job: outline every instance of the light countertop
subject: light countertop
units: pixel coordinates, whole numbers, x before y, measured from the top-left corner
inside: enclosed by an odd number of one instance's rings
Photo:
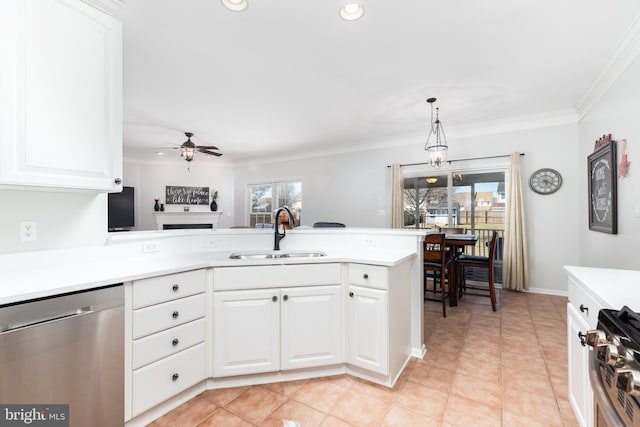
[[[575,266],[565,266],[564,269],[579,282],[586,287],[601,306],[605,308],[619,309],[626,305],[636,312],[640,312],[640,271],[632,270],[611,269]]]

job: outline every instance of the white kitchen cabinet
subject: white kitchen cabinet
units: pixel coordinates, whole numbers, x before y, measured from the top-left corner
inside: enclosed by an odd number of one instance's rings
[[[590,427],[594,426],[594,408],[593,404],[594,398],[589,377],[589,360],[593,355],[590,347],[582,344],[582,340],[578,334],[585,334],[588,330],[597,328],[597,317],[602,307],[590,293],[588,288],[572,277],[568,278],[568,290],[569,300],[567,306],[568,392],[570,402],[580,426]]]
[[[350,285],[348,289],[347,315],[348,341],[347,363],[384,375],[388,375],[388,345],[387,341],[388,329],[387,291]]]
[[[215,292],[213,299],[213,377],[220,377],[251,374],[329,365],[344,363],[343,312],[341,285],[249,290]]]
[[[120,21],[94,6],[101,1],[61,0],[2,0],[0,4],[0,48],[3,64],[0,82],[0,186],[25,186],[106,191],[121,191],[122,181],[122,34]]]
[[[207,341],[208,331],[206,317],[206,270],[201,269],[180,273],[159,276],[130,282],[125,288],[125,420],[135,417],[207,378]]]
[[[407,304],[411,299],[411,268],[410,261],[389,267],[364,264],[349,264],[347,298],[347,361],[350,372],[367,379],[391,386],[397,379],[411,356],[410,345],[411,319]]]
[[[213,324],[213,377],[225,377],[324,366],[344,363],[344,314],[340,264],[299,264],[218,268],[214,269]]]

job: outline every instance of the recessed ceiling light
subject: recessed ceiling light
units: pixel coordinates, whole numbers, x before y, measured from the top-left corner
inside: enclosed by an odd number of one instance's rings
[[[156,155],[160,156],[165,155],[165,153],[161,151],[159,151],[155,153]]]
[[[246,9],[248,5],[248,0],[222,0],[223,5],[229,9],[235,11],[242,11]]]
[[[339,12],[341,17],[346,20],[351,21],[356,20],[362,17],[364,13],[364,7],[360,4],[354,3],[350,3],[342,6]]]

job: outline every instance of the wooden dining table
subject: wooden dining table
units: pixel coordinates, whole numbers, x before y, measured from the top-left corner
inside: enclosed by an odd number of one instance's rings
[[[450,253],[453,258],[452,259],[451,266],[449,270],[449,303],[451,307],[457,306],[458,296],[457,285],[458,287],[458,281],[456,277],[458,270],[456,259],[457,249],[469,246],[475,246],[479,238],[479,234],[445,234],[445,243],[450,249]]]

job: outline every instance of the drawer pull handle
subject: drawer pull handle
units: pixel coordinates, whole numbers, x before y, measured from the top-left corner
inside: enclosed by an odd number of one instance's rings
[[[283,297],[283,300],[286,301],[289,299],[288,295],[285,294]]]
[[[174,319],[178,318],[179,314],[179,312],[178,311],[174,311],[172,314],[172,316]]]
[[[172,287],[172,289],[175,293],[176,292],[179,290],[179,286],[178,284],[174,284]]]
[[[173,339],[172,344],[175,348],[179,343],[179,341],[176,337],[176,339]]]
[[[586,334],[585,334],[580,331],[578,331],[578,337],[580,341],[580,343],[584,348],[586,345]]]
[[[353,292],[349,292],[348,296],[349,294],[349,297],[353,297],[352,298],[354,297],[354,293]]]
[[[277,302],[278,301],[278,297],[277,296],[273,296],[272,299],[273,302]]]
[[[588,307],[587,307],[582,304],[579,307],[580,312],[584,313],[585,311],[587,314],[588,316],[588,311],[589,311]]]
[[[366,273],[364,273],[363,276],[364,279],[368,279],[369,277],[370,276]]]
[[[172,380],[175,381],[177,381],[179,377],[179,374],[178,373],[174,373],[172,376]]]

